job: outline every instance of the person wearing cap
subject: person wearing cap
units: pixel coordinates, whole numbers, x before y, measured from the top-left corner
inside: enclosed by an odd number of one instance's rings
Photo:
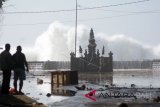
[[[26,60],[25,54],[20,51],[22,51],[22,47],[21,46],[17,46],[17,50],[15,54],[14,53],[12,57],[13,59],[13,64],[14,76],[14,80],[13,85],[14,83],[15,92],[20,94],[24,94],[22,91],[23,84],[23,80],[27,79],[26,78],[25,69],[28,73],[29,72],[28,65],[28,64]],[[17,83],[18,79],[20,81],[19,84],[19,93],[17,90]]]

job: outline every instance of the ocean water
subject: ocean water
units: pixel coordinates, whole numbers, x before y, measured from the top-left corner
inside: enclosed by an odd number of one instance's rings
[[[114,70],[113,75],[113,84],[115,84],[119,86],[125,86],[130,87],[132,83],[133,84],[134,84],[138,87],[148,87],[159,88],[160,86],[160,70],[158,69],[153,69],[155,70],[149,69],[143,70],[137,69],[139,70],[133,69],[131,70]]]

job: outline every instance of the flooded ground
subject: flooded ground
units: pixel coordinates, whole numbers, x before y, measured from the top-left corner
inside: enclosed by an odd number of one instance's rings
[[[155,104],[152,103],[154,98],[155,98],[160,95],[160,84],[159,80],[160,74],[159,70],[148,70],[150,69],[144,70],[135,70],[131,69],[133,70],[114,70],[112,78],[112,84],[114,84],[113,88],[110,87],[107,88],[102,85],[104,84],[94,84],[90,82],[85,81],[86,86],[90,88],[98,90],[99,89],[105,89],[105,93],[108,90],[114,90],[114,91],[119,90],[121,89],[116,88],[116,90],[112,89],[116,87],[127,87],[127,91],[122,88],[121,91],[131,92],[133,92],[133,91],[138,94],[137,92],[141,93],[138,97],[138,99],[133,97],[129,98],[101,98],[101,99],[97,97],[97,101],[95,102],[83,96],[87,93],[92,90],[87,91],[87,90],[83,91],[79,91],[73,86],[65,86],[61,92],[65,93],[69,92],[64,90],[71,90],[75,92],[75,96],[65,96],[56,94],[49,96],[47,96],[51,94],[51,81],[50,73],[42,72],[36,73],[38,72],[32,72],[28,74],[27,73],[27,78],[24,82],[23,92],[28,96],[36,100],[45,104],[50,107],[76,107],[74,106],[81,107],[117,107],[118,104],[122,102],[126,102],[130,104],[133,103],[131,107],[146,107],[149,105],[145,106],[141,103],[145,103],[152,104],[153,107],[158,107],[157,103]],[[97,75],[96,79],[97,78],[101,78],[102,83],[106,83],[104,82],[108,80],[105,80],[104,75]],[[43,80],[43,84],[37,84],[37,79],[41,79]],[[84,81],[79,80],[79,85],[84,84]],[[13,87],[13,76],[11,82],[11,87]],[[134,90],[131,87],[132,84],[134,84]],[[139,103],[136,106],[135,104]],[[142,105],[143,106],[138,106],[138,105]],[[2,76],[1,79],[2,81]]]
[[[139,70],[141,69],[135,70],[137,69],[134,69],[130,70],[114,70],[113,75],[113,83],[118,85],[119,86],[126,86],[128,87],[132,85],[130,84],[134,84],[138,87],[152,87],[156,88],[160,87],[160,80],[159,82],[160,76],[160,71],[158,68],[157,70],[147,69]]]

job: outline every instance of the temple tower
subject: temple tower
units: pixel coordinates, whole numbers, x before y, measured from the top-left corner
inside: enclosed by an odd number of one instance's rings
[[[89,40],[88,49],[85,49],[84,56],[83,55],[83,50],[80,45],[79,51],[81,55],[80,57],[76,57],[73,52],[72,54],[71,52],[71,70],[77,70],[81,72],[96,72],[100,71],[105,72],[112,72],[113,70],[113,54],[114,53],[110,52],[108,57],[104,57],[105,50],[104,49],[104,45],[102,49],[102,54],[100,54],[99,49],[96,49],[97,44],[96,43],[93,30],[92,27],[90,31]]]
[[[89,42],[88,49],[88,55],[94,57],[96,54],[96,48],[97,44],[95,42],[94,33],[92,28],[91,27],[90,34]]]

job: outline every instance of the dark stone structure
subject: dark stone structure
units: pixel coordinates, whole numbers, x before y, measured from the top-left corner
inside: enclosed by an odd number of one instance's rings
[[[100,71],[105,72],[112,72],[113,70],[113,54],[110,50],[109,55],[109,57],[105,57],[103,56],[105,53],[104,47],[103,45],[102,52],[102,56],[100,56],[100,53],[98,48],[96,51],[96,47],[97,45],[95,41],[93,29],[90,30],[90,34],[89,41],[88,49],[89,50],[85,49],[84,56],[82,54],[83,51],[80,45],[79,47],[79,51],[81,55],[80,57],[76,57],[74,53],[72,51],[70,55],[71,55],[71,70],[78,70],[80,72],[96,72]]]
[[[61,86],[70,85],[77,85],[78,83],[78,72],[76,71],[55,71],[51,72],[51,85],[53,85],[53,87],[57,88]]]

